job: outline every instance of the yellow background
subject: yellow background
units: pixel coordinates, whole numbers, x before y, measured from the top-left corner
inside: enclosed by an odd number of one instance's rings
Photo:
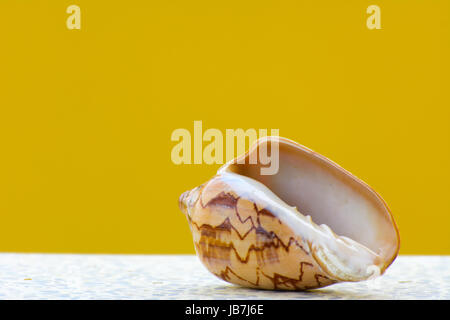
[[[193,120],[203,120],[203,128],[257,128],[280,128],[280,135],[295,140],[332,159],[374,187],[390,205],[400,230],[402,254],[450,254],[450,1],[394,1],[303,1],[299,0],[215,1],[33,1],[1,0],[0,9],[0,251],[27,252],[190,253],[194,252],[189,228],[177,205],[178,194],[209,179],[220,165],[174,165],[170,158],[172,130],[179,128],[193,129]],[[380,5],[382,30],[369,30],[366,26],[366,8],[372,4]],[[66,7],[71,4],[80,5],[82,21],[81,30],[68,30]]]

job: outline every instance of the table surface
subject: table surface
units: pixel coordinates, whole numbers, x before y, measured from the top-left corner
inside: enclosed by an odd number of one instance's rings
[[[216,299],[224,300],[229,299],[450,299],[450,256],[399,256],[383,276],[373,280],[356,283],[341,283],[324,288],[305,292],[291,292],[258,290],[245,288],[226,283],[212,275],[205,269],[196,256],[190,255],[92,255],[70,254],[25,254],[3,253],[0,256],[0,299],[193,299],[197,300]]]

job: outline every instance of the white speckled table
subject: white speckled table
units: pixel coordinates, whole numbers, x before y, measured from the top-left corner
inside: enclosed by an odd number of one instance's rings
[[[400,256],[381,278],[369,281],[357,283],[343,283],[308,292],[295,292],[265,291],[244,288],[229,284],[211,275],[201,264],[196,256],[186,255],[87,255],[65,254],[18,254],[2,253],[0,257],[0,299],[402,299],[450,299],[450,256]]]

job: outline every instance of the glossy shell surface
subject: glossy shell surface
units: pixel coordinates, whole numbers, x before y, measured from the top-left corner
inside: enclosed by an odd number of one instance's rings
[[[186,192],[179,199],[180,208],[185,214],[192,232],[195,249],[200,260],[211,273],[228,282],[244,286],[264,289],[295,290],[305,290],[323,287],[341,281],[360,281],[382,274],[398,253],[398,232],[389,210],[384,209],[367,213],[375,216],[365,228],[374,224],[373,237],[368,240],[361,235],[361,240],[368,243],[367,247],[347,237],[337,235],[332,229],[341,225],[330,219],[331,226],[323,224],[319,225],[314,222],[314,212],[310,215],[302,214],[302,208],[287,203],[278,196],[285,191],[272,187],[274,183],[255,176],[236,166],[235,160],[222,168],[217,175],[203,185]],[[280,143],[289,144],[304,151],[308,149],[286,139]],[[244,157],[255,150],[268,139],[259,141]],[[359,237],[358,234],[344,228],[342,231]],[[372,190],[367,185],[361,182],[361,189]],[[385,232],[387,240],[379,241]],[[330,161],[327,165],[332,166],[337,165]],[[299,179],[294,174],[291,179]],[[377,202],[379,196],[375,194]]]

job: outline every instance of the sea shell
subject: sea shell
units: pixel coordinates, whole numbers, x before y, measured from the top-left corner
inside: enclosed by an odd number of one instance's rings
[[[371,187],[327,158],[291,140],[277,137],[266,137],[258,140],[247,153],[224,165],[210,181],[181,195],[179,204],[189,223],[198,257],[210,272],[228,282],[244,286],[265,289],[303,290],[318,288],[345,281],[360,281],[380,276],[397,256],[399,248],[399,234],[392,215],[386,203]],[[262,175],[260,169],[265,166],[259,161],[251,165],[249,159],[265,148],[271,150],[272,143],[278,143],[279,157],[279,171],[273,175]]]

